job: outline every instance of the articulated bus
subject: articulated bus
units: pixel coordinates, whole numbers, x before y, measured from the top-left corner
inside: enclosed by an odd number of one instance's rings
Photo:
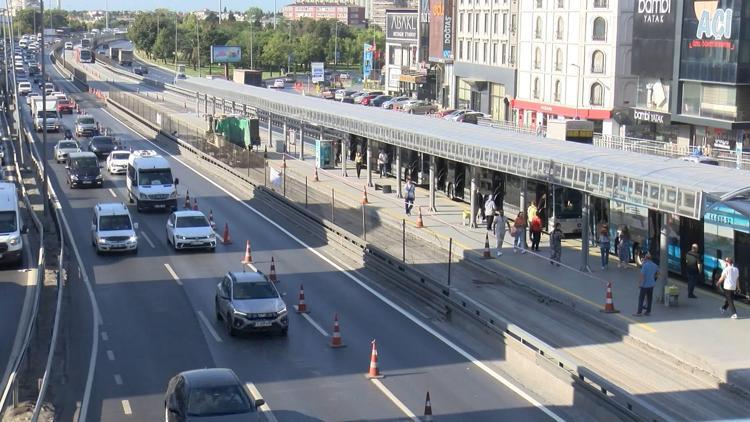
[[[82,49],[89,49],[89,51],[92,47],[92,40],[88,38],[83,38],[80,45]]]
[[[74,52],[77,63],[94,63],[94,56],[91,50],[83,48],[79,46],[77,46]]]

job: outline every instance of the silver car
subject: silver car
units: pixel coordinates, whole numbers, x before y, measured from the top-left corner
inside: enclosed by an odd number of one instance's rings
[[[402,111],[411,114],[432,114],[436,112],[438,108],[437,105],[424,101],[420,100],[416,100],[405,103],[402,107]]]
[[[230,336],[234,336],[239,332],[276,331],[283,335],[287,335],[289,323],[287,313],[287,308],[275,286],[264,274],[256,270],[245,272],[228,272],[217,286],[215,298],[215,312],[217,320],[223,321]]]
[[[70,153],[75,152],[80,152],[81,150],[79,144],[74,140],[60,140],[55,144],[54,149],[54,154],[56,162],[60,163],[65,161]]]
[[[190,210],[185,210],[181,211],[174,211],[170,216],[166,224],[166,232],[167,242],[172,244],[175,250],[194,248],[208,248],[211,252],[215,251],[216,243],[217,242],[215,233],[208,220],[202,212]]]

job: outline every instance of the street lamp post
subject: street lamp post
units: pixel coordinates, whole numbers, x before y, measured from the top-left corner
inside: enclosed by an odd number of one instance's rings
[[[47,155],[47,116],[46,89],[41,89],[43,109],[42,118],[42,152],[43,174],[44,178],[42,186],[43,212],[46,216],[48,210],[47,203],[48,168]],[[41,62],[41,70],[42,82],[46,81],[46,67],[45,44],[43,38],[40,46]],[[44,0],[40,0],[40,7],[41,21],[40,26],[44,31],[44,21],[43,17],[44,13]],[[18,109],[18,104],[16,106]],[[20,121],[18,123],[20,126]]]
[[[201,52],[200,48],[199,27],[199,22],[196,18],[196,29],[197,49],[197,60],[199,75],[199,77],[202,77],[201,64],[201,55],[200,57]]]
[[[579,101],[581,97],[580,84],[581,72],[581,68],[579,65],[575,64],[570,64],[571,67],[575,67],[577,70],[577,80],[576,101],[576,119],[580,119],[579,112]]]
[[[254,31],[255,15],[251,15],[250,18],[251,21],[250,26],[250,69],[254,69],[253,62],[253,43]]]

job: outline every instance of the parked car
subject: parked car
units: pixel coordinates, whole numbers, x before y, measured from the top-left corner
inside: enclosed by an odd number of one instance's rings
[[[381,107],[385,109],[392,109],[394,104],[397,102],[409,99],[409,97],[405,96],[395,96],[390,99],[385,101],[384,101]]]
[[[343,101],[344,98],[348,96],[350,97],[358,91],[342,89],[339,89],[335,91],[334,99],[338,101]]]
[[[286,306],[274,284],[262,273],[258,271],[244,271],[242,272],[228,272],[218,284],[216,288],[215,301],[215,314],[217,319],[224,322],[229,335],[233,336],[242,331],[248,332],[265,331],[277,331],[282,335],[287,335],[289,323]]]
[[[353,101],[356,105],[357,104],[361,103],[362,99],[368,95],[369,95],[369,92],[364,91],[359,93],[355,96],[353,96]]]
[[[370,105],[370,101],[377,97],[378,96],[383,94],[375,94],[371,93],[362,98],[362,99],[360,102],[361,105],[368,106]]]
[[[370,102],[371,106],[377,107],[381,107],[383,103],[391,99],[393,97],[389,95],[380,95],[371,100]]]
[[[685,161],[702,164],[718,166],[719,164],[718,160],[714,159],[714,158],[702,155],[691,155],[689,156],[681,157],[680,160]]]
[[[420,100],[415,100],[402,105],[402,111],[411,114],[432,114],[436,112],[438,108],[437,105],[431,103],[426,101]]]
[[[219,368],[205,368],[182,372],[171,379],[168,384],[164,402],[166,422],[221,421],[229,422],[261,419],[256,409],[266,403],[262,399],[255,399],[248,394],[243,384],[231,369]]]
[[[278,89],[283,89],[285,86],[285,80],[283,79],[275,79],[272,85],[268,87]]]
[[[450,108],[438,112],[436,113],[437,117],[443,118],[448,115],[456,111],[455,109],[450,109]]]
[[[458,121],[460,121],[458,119],[466,113],[473,112],[472,110],[464,109],[460,109],[458,110],[454,110],[454,111],[450,113],[445,115],[443,118],[447,120]]]
[[[473,112],[468,112],[461,115],[461,116],[457,117],[456,121],[463,123],[478,124],[479,119],[487,116],[483,113],[479,112],[475,112],[471,111]]]
[[[392,109],[395,110],[400,111],[405,104],[415,101],[415,99],[408,97],[410,98],[405,98],[395,102],[392,105]]]
[[[330,88],[325,89],[320,92],[320,97],[324,99],[331,99],[331,100],[335,98],[335,90]]]

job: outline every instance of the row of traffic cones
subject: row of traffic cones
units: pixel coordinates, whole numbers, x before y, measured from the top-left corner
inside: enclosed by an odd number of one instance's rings
[[[253,263],[251,247],[249,240],[246,240],[246,247],[245,254],[240,263],[247,265]],[[276,273],[275,260],[273,256],[271,258],[270,270],[268,276],[270,281],[274,282],[278,282],[280,281]],[[228,226],[225,226],[225,237],[228,237]]]

